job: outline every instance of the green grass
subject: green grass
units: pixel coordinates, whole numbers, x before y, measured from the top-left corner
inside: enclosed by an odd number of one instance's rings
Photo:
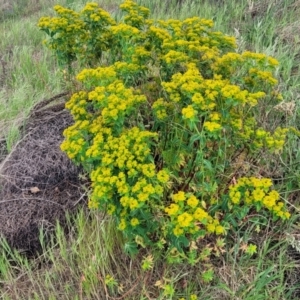
[[[168,265],[164,263],[162,258],[155,257],[153,270],[144,273],[140,268],[142,256],[148,255],[147,251],[133,259],[123,255],[123,241],[112,220],[94,212],[88,214],[81,211],[74,217],[69,219],[69,231],[68,236],[58,224],[51,244],[44,245],[42,230],[40,237],[43,247],[43,253],[35,259],[26,259],[3,243],[0,264],[1,279],[0,283],[4,299],[107,299],[108,295],[118,297],[127,294],[124,299],[149,299],[150,294],[152,299],[178,299],[182,297],[187,297],[196,291],[200,299],[290,299],[295,287],[287,285],[287,278],[292,279],[294,266],[292,260],[287,257],[286,253],[288,245],[283,234],[277,233],[281,240],[273,243],[274,237],[263,236],[259,239],[261,243],[257,254],[253,257],[242,253],[243,237],[235,236],[237,243],[228,247],[226,253],[212,261],[215,266],[213,280],[210,284],[204,283],[201,277],[201,266],[190,267],[184,264],[176,265]],[[154,285],[159,280],[162,284],[172,286],[176,292],[172,298],[162,289]],[[106,275],[113,276],[117,284],[114,288],[106,287],[104,283]]]
[[[82,210],[75,216],[69,218],[68,233],[58,226],[50,244],[45,244],[42,230],[40,237],[44,252],[36,259],[27,259],[11,248],[3,241],[0,247],[0,293],[3,299],[109,299],[109,297],[121,297],[125,299],[188,299],[191,294],[197,294],[199,299],[239,299],[246,300],[279,299],[296,299],[300,296],[299,292],[300,286],[297,257],[300,251],[297,241],[299,237],[299,211],[300,155],[299,138],[290,138],[279,160],[270,158],[263,169],[273,172],[270,176],[284,173],[285,178],[277,178],[277,189],[281,190],[281,195],[291,208],[293,216],[289,222],[277,228],[268,223],[264,226],[250,221],[237,231],[229,235],[226,239],[225,253],[211,259],[214,272],[213,280],[209,283],[204,283],[202,274],[203,266],[168,265],[155,253],[151,253],[154,257],[154,266],[151,271],[143,272],[140,267],[143,258],[151,254],[144,250],[137,257],[131,258],[123,253],[124,243],[112,220],[95,212],[86,213]],[[285,125],[299,126],[299,94],[300,79],[298,75],[300,59],[300,44],[293,29],[300,12],[300,2],[289,0],[268,1],[252,1],[241,0],[217,1],[205,0],[167,1],[153,0],[141,0],[137,2],[150,8],[154,18],[184,18],[196,15],[205,18],[213,19],[217,30],[236,36],[240,52],[245,49],[274,56],[281,63],[278,70],[279,88],[286,102],[295,101],[296,106],[291,114],[280,120]],[[0,13],[0,49],[2,65],[0,65],[0,138],[5,138],[8,151],[11,151],[20,137],[19,126],[24,123],[33,105],[45,98],[50,97],[66,89],[62,74],[53,55],[42,46],[43,34],[38,31],[36,24],[40,16],[52,14],[51,7],[55,4],[69,5],[77,9],[88,1],[23,1],[19,0],[11,9]],[[248,243],[256,244],[259,251],[251,257],[243,251],[243,247]],[[97,1],[114,14],[117,14],[116,5],[108,4],[112,1]],[[114,276],[117,285],[104,284],[106,275]]]

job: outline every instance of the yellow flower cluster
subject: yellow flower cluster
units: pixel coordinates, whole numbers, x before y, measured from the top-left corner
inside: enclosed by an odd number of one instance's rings
[[[86,144],[84,139],[80,137],[76,139],[76,138],[66,140],[61,144],[60,149],[63,151],[65,151],[70,159],[74,159],[82,155],[80,155],[85,145]],[[69,131],[72,130],[77,133],[79,135],[81,131],[79,130],[77,130],[75,131],[74,128],[68,128]],[[66,131],[63,133],[66,134]]]
[[[257,204],[261,205],[271,211],[277,216],[283,219],[287,219],[290,217],[290,213],[286,211],[284,207],[284,202],[280,201],[280,197],[278,192],[274,190],[270,190],[272,183],[271,179],[267,178],[258,178],[254,177],[246,178],[248,177],[243,177],[238,180],[236,184],[229,186],[229,195],[231,203],[235,205],[239,205],[243,204],[248,206]]]
[[[283,148],[286,139],[286,135],[289,130],[288,128],[283,128],[279,127],[277,128],[276,128],[273,134],[261,128],[256,129],[254,133],[253,145],[258,148],[266,147],[268,149],[272,152],[276,153],[280,152]]]
[[[279,63],[278,62],[275,58],[269,57],[266,55],[262,53],[256,53],[248,51],[246,51],[242,53],[242,56],[244,59],[253,60],[270,67],[274,67],[278,66]]]
[[[66,103],[65,107],[70,110],[75,120],[85,119],[87,116],[86,105],[87,107],[87,93],[84,91],[80,91],[80,92],[73,94],[70,100]],[[80,126],[79,129],[82,129]]]
[[[118,62],[120,61],[116,62],[115,61],[114,67],[120,77],[124,78],[125,80],[128,78],[136,76],[142,72],[143,67],[134,63]]]
[[[166,40],[170,40],[171,38],[171,36],[167,30],[154,26],[150,26],[148,34],[150,38],[154,39],[155,40],[160,41],[160,43],[162,43]]]
[[[139,221],[137,218],[132,218],[130,222],[132,224],[130,225],[134,227],[141,223]]]
[[[87,93],[82,91],[73,95],[69,101],[66,106],[72,113],[76,122],[72,125],[65,129],[63,134],[66,139],[62,143],[60,147],[62,151],[65,151],[70,159],[77,159],[82,162],[84,149],[88,146],[85,139],[85,134],[89,129],[90,122],[86,119],[88,116],[86,109],[86,101]]]
[[[198,298],[196,294],[191,294],[193,295],[190,295],[189,299],[183,298],[178,299],[180,300],[198,300]]]
[[[261,89],[266,89],[267,87],[271,87],[277,84],[277,80],[273,77],[272,72],[278,64],[277,60],[264,54],[258,53],[254,53],[247,51],[240,54],[235,52],[230,52],[218,57],[212,65],[212,69],[217,73],[222,75],[227,78],[229,77],[234,78],[235,74],[239,74],[239,81],[243,78],[245,86],[250,89],[255,88],[259,93]],[[241,65],[243,67],[241,70]]]
[[[256,68],[251,68],[249,71],[250,78],[251,82],[258,82],[262,81],[271,85],[276,85],[278,82],[273,76],[271,72],[269,71],[263,71]]]
[[[171,102],[175,103],[186,102],[188,98],[192,103],[185,106],[172,106],[173,110],[180,109],[184,119],[197,120],[196,116],[205,116],[205,121],[202,127],[210,133],[218,132],[225,126],[231,125],[231,129],[240,137],[244,140],[253,139],[253,147],[260,148],[264,146],[274,152],[280,151],[284,144],[286,131],[279,128],[272,134],[265,131],[265,137],[261,137],[255,138],[255,130],[256,122],[251,115],[243,118],[244,107],[253,107],[257,105],[259,100],[266,97],[266,93],[261,91],[251,92],[247,90],[242,90],[240,86],[235,84],[231,84],[228,79],[222,79],[222,75],[215,74],[213,79],[204,79],[195,63],[191,62],[185,63],[186,72],[173,74],[171,82],[162,82],[162,86],[168,94]],[[239,62],[243,60],[247,55],[252,59],[263,60],[270,64],[277,64],[272,59],[265,56],[247,54],[241,55],[234,53],[230,53],[221,58],[221,62],[235,60]],[[159,117],[162,119],[167,117],[166,107],[168,107],[169,102],[163,99],[159,99]],[[221,114],[220,107],[223,107]],[[208,110],[212,113],[207,114]],[[218,118],[212,117],[217,115]],[[264,78],[265,82],[268,79]]]
[[[125,23],[135,27],[140,28],[145,22],[145,21],[148,17],[150,12],[148,8],[141,6],[137,5],[134,1],[130,0],[126,0],[123,4],[120,5],[120,9],[128,13],[128,14],[124,19]]]
[[[131,89],[126,89],[123,84],[123,83],[116,81],[108,86],[105,91],[106,93],[115,91],[115,93],[110,94],[105,100],[105,106],[100,105],[100,107],[103,107],[101,114],[103,117],[103,123],[107,124],[116,120],[124,117],[127,112],[131,110],[134,106],[146,101],[145,96],[141,95],[134,95]]]
[[[126,228],[126,221],[123,217],[120,221],[119,226],[118,224],[118,229],[122,231],[124,231]]]
[[[117,84],[118,78],[122,78],[123,81],[126,81],[132,78],[138,78],[139,74],[141,74],[143,67],[133,63],[129,63],[117,61],[112,65],[108,67],[100,67],[92,69],[83,69],[76,77],[76,79],[82,82],[87,84],[88,87],[96,87],[110,84]],[[115,90],[112,85],[108,88],[110,93]],[[117,89],[117,93],[118,92],[121,88]],[[101,93],[102,95],[102,90]]]
[[[111,34],[109,27],[116,24],[116,23],[111,17],[109,13],[99,7],[97,3],[87,3],[86,5],[80,13],[78,13],[70,9],[65,8],[59,5],[54,6],[54,9],[59,17],[42,17],[38,23],[39,28],[48,34],[49,38],[44,42],[48,47],[56,51],[61,62],[70,66],[71,62],[77,59],[79,59],[89,64],[100,56],[103,50],[107,50],[107,40],[111,39]],[[97,31],[95,31],[95,22],[97,25]]]
[[[111,30],[114,35],[122,36],[124,38],[130,38],[130,37],[139,35],[140,31],[140,30],[132,26],[125,24],[119,24],[114,26],[113,27],[112,25]]]
[[[160,120],[162,120],[168,117],[168,115],[167,110],[169,106],[170,108],[170,104],[163,99],[164,98],[159,98],[152,104],[152,108],[156,117]]]
[[[160,183],[165,184],[169,181],[170,177],[168,171],[165,169],[161,170],[157,173],[157,178]]]
[[[84,26],[84,22],[78,18],[78,14],[70,10],[65,9],[67,12],[70,11],[70,15],[69,18],[65,17],[52,17],[54,18],[46,17],[42,17],[39,21],[38,26],[39,26],[41,30],[49,30],[52,32],[56,32],[58,33],[60,38],[63,38],[63,34],[68,34],[68,38],[70,39],[70,34],[76,31],[79,35],[81,30],[82,31]]]
[[[170,99],[173,101],[178,102],[175,96],[178,94],[180,99],[181,99],[180,95],[181,93],[186,94],[191,94],[201,88],[201,84],[204,81],[196,64],[192,63],[187,63],[186,66],[187,71],[184,73],[177,73],[172,76],[172,81],[170,82],[162,82],[162,85],[165,89],[170,95]]]
[[[214,32],[209,29],[213,27],[213,20],[202,19],[198,17],[192,17],[194,18],[189,18],[182,21],[170,19],[171,20],[163,21],[161,20],[158,22],[161,27],[169,32],[170,36],[159,36],[163,40],[163,47],[166,49],[180,49],[184,53],[190,52],[199,53],[204,52],[207,56],[201,56],[205,59],[209,59],[210,53],[211,52],[213,56],[218,53],[218,46],[222,45],[222,47],[232,49],[236,47],[235,39],[232,37],[228,37],[219,32]]]
[[[175,236],[180,236],[190,234],[195,236],[199,235],[201,230],[205,229],[207,233],[224,234],[226,229],[218,222],[220,221],[216,218],[212,218],[204,208],[200,204],[200,202],[195,195],[181,191],[176,192],[178,193],[171,195],[174,202],[164,209],[171,220],[171,224],[173,229],[172,231]]]
[[[227,68],[231,65],[232,68],[227,69],[233,71],[235,67],[239,66],[242,62],[244,66],[245,65],[249,64],[250,66],[254,64],[261,67],[273,69],[278,65],[278,61],[275,59],[271,57],[269,57],[262,53],[257,53],[246,51],[240,54],[235,52],[229,52],[225,54],[217,59],[215,64],[214,65],[214,70],[216,71],[220,71],[225,68]]]
[[[193,107],[192,105],[188,105],[188,106],[182,109],[182,114],[184,119],[194,119],[196,117],[197,113],[197,112]]]
[[[169,52],[162,57],[162,60],[166,62],[168,64],[173,64],[182,62],[186,62],[188,60],[188,56],[185,54],[181,52],[173,50],[170,50]]]
[[[91,172],[91,176],[93,191],[90,202],[93,203],[111,203],[114,194],[119,196],[119,202],[123,208],[131,211],[142,207],[147,202],[151,200],[154,195],[161,196],[163,192],[162,184],[166,183],[170,179],[167,170],[162,170],[157,173],[154,164],[147,162],[150,152],[148,144],[148,139],[156,137],[156,134],[138,129],[136,126],[131,129],[126,130],[118,137],[114,137],[110,134],[101,131],[96,135],[94,144],[87,151],[87,156],[97,150],[101,153],[100,166]]]
[[[56,5],[53,7],[57,14],[61,16],[68,16],[70,15],[74,17],[74,18],[79,17],[79,14],[70,9],[63,7],[59,5]]]
[[[142,65],[144,63],[149,59],[151,58],[151,52],[146,50],[145,47],[141,46],[139,46],[135,48],[134,53],[132,56],[132,60],[134,64]]]
[[[221,129],[221,125],[219,123],[212,121],[213,122],[209,121],[205,121],[207,122],[204,122],[203,126],[207,131],[212,132],[219,131]]]
[[[100,6],[96,3],[90,2],[91,3],[87,3],[85,7],[82,9],[81,14],[87,22],[91,20],[98,23],[98,24],[101,23],[107,25],[114,25],[117,23],[111,17],[109,13],[106,11],[98,7]]]
[[[103,82],[105,83],[114,81],[118,78],[116,76],[117,74],[114,66],[111,66],[107,67],[100,67],[93,69],[83,69],[75,78],[79,81],[91,83],[96,86]]]

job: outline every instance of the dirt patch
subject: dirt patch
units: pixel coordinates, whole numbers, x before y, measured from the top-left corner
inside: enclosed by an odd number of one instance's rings
[[[4,236],[12,247],[28,253],[36,252],[40,248],[39,237],[39,228],[43,228],[46,235],[52,231],[57,221],[63,222],[67,211],[75,211],[77,206],[85,204],[86,194],[79,179],[80,169],[74,165],[60,149],[59,146],[63,139],[62,131],[73,122],[72,118],[64,108],[64,98],[67,94],[61,94],[36,105],[23,131],[23,137],[10,154],[6,156],[0,165],[0,235]],[[59,101],[52,105],[47,105],[54,101]]]

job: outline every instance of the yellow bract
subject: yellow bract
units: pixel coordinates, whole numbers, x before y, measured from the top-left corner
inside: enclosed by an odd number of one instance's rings
[[[230,192],[229,193],[230,200],[234,205],[242,204],[243,201],[245,205],[254,205],[259,203],[269,210],[273,212],[273,214],[283,219],[286,219],[290,217],[290,215],[285,209],[283,203],[278,200],[280,200],[280,196],[278,192],[274,190],[269,191],[272,184],[271,179],[267,178],[261,178],[251,177],[247,178],[243,177],[238,180],[236,184],[230,186],[229,188]]]

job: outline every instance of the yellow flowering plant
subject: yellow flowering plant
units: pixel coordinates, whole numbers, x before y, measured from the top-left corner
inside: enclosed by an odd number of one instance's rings
[[[44,42],[48,47],[54,51],[59,61],[63,66],[67,65],[70,71],[72,62],[77,60],[83,64],[81,65],[90,65],[98,61],[102,56],[103,51],[107,50],[109,46],[111,38],[111,30],[109,30],[110,26],[114,25],[115,21],[111,17],[109,13],[102,9],[95,3],[88,3],[79,13],[59,5],[54,6],[54,9],[58,16],[56,17],[42,17],[39,21],[38,25],[40,29],[46,33],[49,37]]]
[[[74,94],[66,105],[74,119],[74,124],[64,131],[65,139],[60,148],[75,162],[83,166],[90,175],[92,189],[88,207],[104,209],[116,219],[117,225],[127,239],[127,251],[134,252],[140,247],[149,246],[190,255],[189,260],[195,262],[195,249],[201,248],[201,242],[205,237],[224,236],[236,223],[242,221],[253,209],[265,215],[272,214],[273,218],[289,219],[289,214],[278,193],[272,187],[271,179],[262,177],[250,168],[241,170],[239,166],[248,159],[271,153],[276,155],[282,151],[289,129],[278,127],[271,129],[262,127],[257,120],[261,105],[281,101],[281,95],[276,92],[276,80],[272,75],[278,63],[275,59],[262,54],[249,52],[237,53],[234,38],[213,30],[213,22],[196,17],[181,20],[149,20],[149,10],[129,0],[120,5],[126,16],[118,22],[114,20],[95,3],[90,3],[79,13],[60,7],[55,7],[58,18],[43,17],[38,24],[48,35],[47,45],[66,63],[76,60],[87,66],[76,77],[81,84],[82,89]]]

